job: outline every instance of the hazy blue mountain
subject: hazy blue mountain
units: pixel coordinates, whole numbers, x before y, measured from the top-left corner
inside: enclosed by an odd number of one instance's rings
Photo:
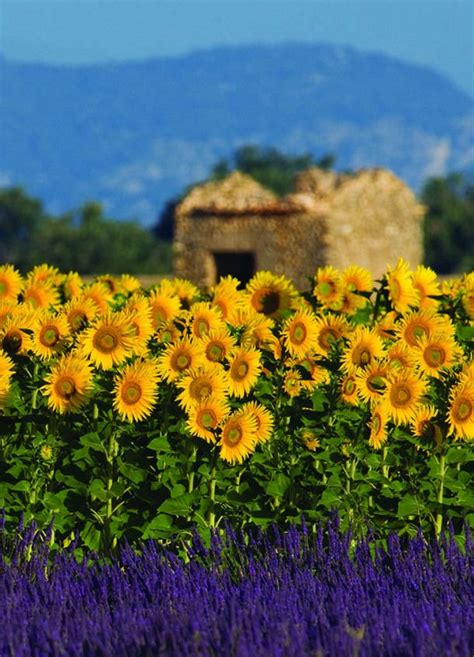
[[[111,217],[137,217],[146,224],[153,221],[166,199],[180,192],[188,184],[205,178],[217,158],[230,155],[238,146],[249,142],[275,146],[289,153],[311,152],[318,157],[330,151],[337,155],[337,169],[380,166],[389,167],[416,189],[427,176],[454,170],[471,170],[474,166],[474,100],[438,72],[379,54],[366,54],[349,47],[291,44],[274,46],[247,46],[214,48],[180,57],[76,67],[18,63],[0,59],[0,185],[20,184],[44,200],[49,211],[58,212],[75,207],[92,198],[102,201]]]

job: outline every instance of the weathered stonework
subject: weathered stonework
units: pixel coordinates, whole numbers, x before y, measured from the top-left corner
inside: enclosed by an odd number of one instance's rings
[[[368,268],[375,277],[380,275],[402,255],[413,268],[422,261],[422,220],[424,211],[409,188],[390,172],[380,169],[364,170],[352,175],[340,175],[311,168],[296,178],[296,193],[280,199],[247,176],[235,172],[222,181],[207,183],[192,190],[177,208],[175,222],[174,263],[175,275],[187,278],[204,288],[213,285],[222,271],[218,271],[219,263],[225,262],[228,254],[252,254],[254,271],[269,270],[287,275],[300,290],[308,287],[308,277],[313,276],[317,267],[329,264],[341,269],[351,264],[357,264]]]

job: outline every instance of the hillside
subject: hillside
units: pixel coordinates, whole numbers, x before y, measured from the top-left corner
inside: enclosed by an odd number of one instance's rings
[[[17,63],[0,58],[0,185],[20,184],[43,200],[51,212],[65,211],[93,197],[103,202],[112,217],[138,217],[144,224],[153,222],[165,200],[191,183],[205,178],[214,162],[246,142],[272,145],[290,153],[312,152],[317,158],[330,151],[336,154],[338,169],[378,165],[390,168],[416,189],[427,175],[474,168],[474,100],[437,72],[381,55],[328,45],[287,44],[278,46],[222,47],[174,58],[158,58],[140,62],[74,67]]]

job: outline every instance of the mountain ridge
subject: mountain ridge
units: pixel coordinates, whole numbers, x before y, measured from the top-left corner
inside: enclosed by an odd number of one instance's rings
[[[119,218],[136,217],[145,224],[153,223],[165,200],[180,193],[188,184],[204,179],[217,159],[230,156],[237,147],[247,142],[275,147],[292,154],[311,152],[316,158],[334,151],[337,169],[379,166],[390,168],[416,190],[429,174],[442,174],[450,170],[471,170],[474,166],[474,99],[444,76],[429,67],[416,65],[379,53],[365,53],[351,47],[289,43],[276,45],[219,46],[177,56],[126,62],[105,62],[98,65],[60,65],[12,62],[0,56],[0,151],[0,185],[22,184],[29,192],[42,198],[50,212],[62,212],[93,198],[103,202],[109,215]]]

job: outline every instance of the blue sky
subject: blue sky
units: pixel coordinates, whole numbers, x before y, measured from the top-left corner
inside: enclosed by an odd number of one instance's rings
[[[276,43],[284,41],[325,42],[351,45],[364,51],[379,51],[410,61],[430,66],[446,74],[461,87],[474,95],[474,0],[156,0],[0,0],[0,51],[12,60],[64,63],[87,63],[115,60],[139,59],[160,55],[175,55],[220,44],[261,43]]]

